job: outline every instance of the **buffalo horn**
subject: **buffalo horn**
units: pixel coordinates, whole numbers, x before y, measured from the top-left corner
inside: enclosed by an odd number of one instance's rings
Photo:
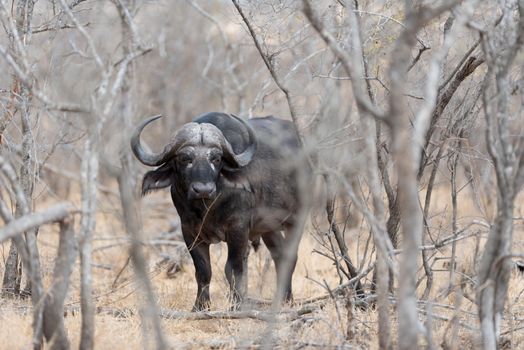
[[[235,154],[230,143],[224,137],[222,140],[223,143],[222,146],[225,155],[228,159],[234,166],[233,168],[225,166],[226,170],[233,170],[236,168],[240,168],[245,166],[251,161],[256,150],[257,144],[256,137],[254,131],[250,125],[240,118],[236,116],[231,114],[230,116],[234,118],[240,122],[246,129],[248,133],[249,143],[248,147],[241,153]]]
[[[173,155],[173,149],[172,144],[167,145],[161,153],[155,154],[149,152],[144,149],[141,144],[140,139],[140,135],[143,129],[150,123],[162,117],[163,116],[159,115],[147,119],[140,123],[135,129],[131,138],[131,147],[134,154],[143,164],[150,166],[158,166],[163,164],[170,159]]]

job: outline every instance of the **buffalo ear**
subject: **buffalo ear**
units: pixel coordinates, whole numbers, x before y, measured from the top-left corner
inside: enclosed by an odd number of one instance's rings
[[[171,167],[167,165],[164,165],[154,170],[147,172],[144,176],[142,183],[142,189],[141,193],[143,197],[150,192],[156,190],[168,187],[173,183],[171,181],[172,171]]]

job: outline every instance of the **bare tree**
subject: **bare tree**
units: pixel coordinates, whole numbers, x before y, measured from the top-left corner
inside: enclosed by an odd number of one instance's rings
[[[20,181],[26,197],[31,199],[33,191],[35,178],[33,171],[34,167],[34,141],[31,129],[31,117],[30,112],[31,94],[27,87],[16,74],[12,76],[12,97],[13,102],[4,117],[0,127],[0,134],[2,134],[18,109],[19,113],[23,137],[22,148],[22,157],[23,161],[20,170],[21,177]],[[25,65],[27,64],[26,53],[26,47],[29,43],[31,36],[31,22],[34,5],[34,1],[16,1],[16,11],[13,19],[7,10],[6,2],[2,2],[1,7],[2,16],[7,20],[9,33],[9,47],[15,61]],[[19,265],[18,253],[13,242],[11,245],[3,281],[3,295],[9,294],[14,295],[20,293],[20,286],[22,277],[21,273],[22,269]],[[16,216],[20,217],[23,213],[18,208]],[[36,235],[36,231],[27,233],[27,235]],[[31,210],[32,204],[29,200],[29,210]],[[30,285],[28,285],[27,293],[30,293]],[[36,248],[35,244],[32,248]]]
[[[484,349],[497,348],[499,343],[501,322],[508,289],[510,270],[511,247],[513,236],[513,215],[515,198],[524,183],[524,152],[521,146],[516,145],[511,134],[513,117],[510,111],[511,92],[514,88],[512,82],[511,69],[515,62],[515,58],[524,45],[524,1],[507,1],[501,8],[503,15],[500,27],[490,32],[481,31],[482,46],[488,67],[488,71],[484,79],[482,104],[486,121],[486,145],[494,166],[497,182],[497,213],[491,226],[479,266],[477,292],[477,299]]]

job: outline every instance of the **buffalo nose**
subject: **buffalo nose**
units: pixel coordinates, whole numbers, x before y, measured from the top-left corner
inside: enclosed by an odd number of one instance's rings
[[[215,184],[213,182],[209,183],[196,182],[191,185],[191,189],[195,194],[197,198],[207,198],[209,197],[215,192],[216,188]]]

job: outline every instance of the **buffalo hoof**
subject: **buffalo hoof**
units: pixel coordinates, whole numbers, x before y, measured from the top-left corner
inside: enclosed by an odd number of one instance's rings
[[[210,303],[208,302],[202,302],[196,301],[192,309],[192,312],[199,312],[206,311],[210,311]]]
[[[238,311],[245,310],[246,308],[246,303],[245,303],[241,300],[235,300],[231,301],[229,309],[231,311]]]
[[[232,312],[236,311],[240,311],[241,309],[241,304],[234,303],[236,304],[231,304],[229,308],[229,311],[233,311]]]
[[[235,291],[230,291],[229,299],[230,303],[230,308],[229,306],[230,311],[238,311],[245,310],[246,299],[244,298],[243,294],[239,293]]]
[[[257,303],[253,300],[249,298],[243,298],[241,299],[233,299],[230,303],[229,310],[232,311],[247,311],[252,310],[257,308]]]
[[[292,294],[291,292],[286,292],[284,297],[278,297],[278,295],[275,295],[272,302],[272,306],[275,307],[289,306],[291,307],[296,305]]]

